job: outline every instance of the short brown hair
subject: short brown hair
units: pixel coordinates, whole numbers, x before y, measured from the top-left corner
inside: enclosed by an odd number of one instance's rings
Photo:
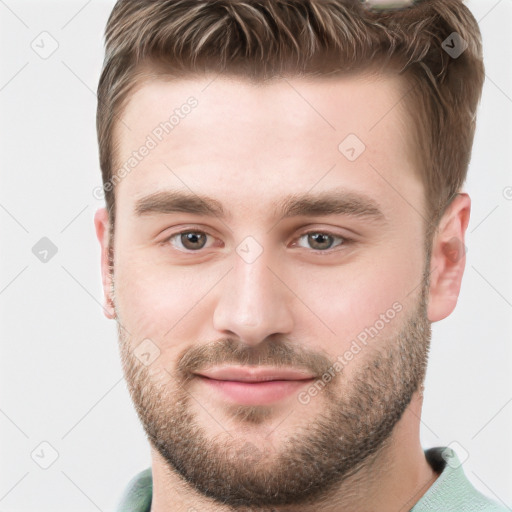
[[[150,63],[163,74],[179,77],[208,72],[231,74],[256,81],[282,76],[320,76],[377,68],[382,71],[395,70],[407,78],[410,89],[404,100],[413,123],[413,136],[418,165],[425,188],[427,211],[427,238],[432,235],[445,209],[464,183],[471,155],[478,106],[485,76],[479,27],[474,17],[461,0],[423,0],[406,7],[385,8],[356,0],[118,0],[108,20],[105,35],[106,56],[98,88],[97,130],[103,186],[112,229],[115,218],[115,191],[116,143],[113,129],[131,93],[144,82],[143,66]],[[455,46],[453,37],[467,48],[458,56],[446,49]]]

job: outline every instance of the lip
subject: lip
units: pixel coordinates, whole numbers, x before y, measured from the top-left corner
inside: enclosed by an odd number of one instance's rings
[[[198,375],[212,379],[218,380],[229,381],[256,382],[263,382],[279,380],[282,381],[294,381],[314,379],[315,375],[303,370],[289,368],[271,367],[229,366],[217,366],[195,373]]]
[[[265,405],[281,400],[300,390],[300,388],[314,380],[314,375],[301,370],[281,368],[215,367],[196,374],[199,380],[223,398],[240,404],[251,405]]]

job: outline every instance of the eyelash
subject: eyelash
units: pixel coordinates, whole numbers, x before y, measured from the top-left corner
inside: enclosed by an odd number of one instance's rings
[[[338,248],[353,244],[355,240],[328,231],[316,230],[311,230],[301,234],[296,240],[299,240],[304,237],[311,234],[319,234],[339,239],[343,242],[333,248],[322,250],[316,249],[311,249],[312,251],[321,255],[324,254],[330,254],[342,250]],[[187,233],[203,234],[209,236],[209,234],[200,230],[187,229],[174,233],[166,238],[162,242],[163,245],[170,243],[175,238]],[[178,250],[187,254],[200,253],[201,249],[196,250],[178,249]]]

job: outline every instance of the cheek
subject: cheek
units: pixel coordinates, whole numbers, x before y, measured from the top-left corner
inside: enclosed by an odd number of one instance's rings
[[[131,255],[116,262],[115,287],[115,297],[121,321],[132,334],[132,338],[149,338],[155,340],[161,348],[165,346],[172,346],[176,344],[173,340],[181,339],[186,340],[195,336],[194,331],[207,321],[211,323],[211,319],[205,319],[204,298],[219,279],[216,272],[200,272],[192,266],[175,266],[148,259],[147,255]]]
[[[409,254],[414,244],[404,242],[409,247],[387,246],[381,250],[373,250],[370,258],[356,258],[349,264],[336,267],[309,269],[307,281],[296,280],[294,290],[307,307],[298,305],[302,310],[295,310],[295,318],[310,339],[318,338],[319,333],[324,333],[324,340],[330,339],[328,351],[338,354],[347,349],[355,338],[371,340],[391,336],[402,326],[404,313],[414,307],[421,289],[420,285],[422,273],[422,255],[416,248],[414,257],[404,258],[403,254]]]
[[[372,247],[367,247],[338,265],[302,264],[288,260],[275,270],[290,290],[273,300],[286,300],[293,319],[293,336],[310,341],[312,345],[336,355],[344,352],[355,338],[369,328],[376,326],[379,335],[390,336],[390,330],[400,326],[403,311],[409,311],[420,291],[423,257],[420,244],[412,242],[409,236],[394,237],[393,243],[383,239]],[[203,340],[219,334],[212,331],[212,321],[216,306],[224,292],[222,278],[228,267],[223,265],[172,265],[156,257],[152,258],[147,250],[124,250],[120,248],[115,263],[115,298],[121,321],[132,335],[133,344],[149,337],[170,352],[177,351],[192,340]],[[383,324],[382,314],[388,321]]]

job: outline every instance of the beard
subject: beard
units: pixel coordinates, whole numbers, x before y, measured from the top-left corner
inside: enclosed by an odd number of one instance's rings
[[[180,354],[175,364],[167,373],[165,381],[158,382],[144,365],[133,356],[133,343],[118,322],[121,359],[131,397],[149,441],[167,464],[169,470],[180,477],[195,491],[235,510],[312,504],[321,502],[349,477],[372,465],[385,450],[391,439],[391,434],[425,377],[431,334],[431,325],[427,316],[427,295],[429,287],[429,272],[425,269],[420,292],[411,311],[387,337],[381,334],[349,365],[354,365],[349,379],[342,370],[325,387],[320,396],[314,399],[322,411],[312,416],[306,405],[295,406],[302,414],[301,425],[271,448],[263,436],[249,434],[237,435],[208,435],[194,411],[197,401],[189,391],[195,380],[194,371],[219,363],[252,364],[306,368],[317,376],[334,364],[325,354],[307,352],[294,344],[277,340],[250,347],[232,339],[226,339],[210,344],[190,347]],[[225,405],[230,417],[246,428],[264,424],[273,413],[269,406]]]

